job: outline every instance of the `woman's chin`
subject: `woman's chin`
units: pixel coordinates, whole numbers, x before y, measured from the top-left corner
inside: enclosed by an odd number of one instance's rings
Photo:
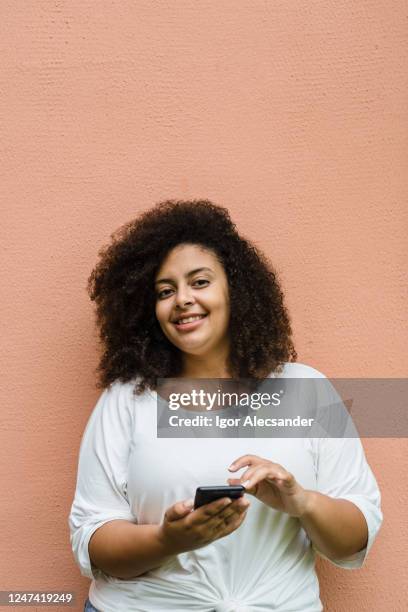
[[[198,357],[201,356],[205,356],[205,355],[207,351],[203,349],[200,349],[200,346],[189,345],[189,346],[183,345],[185,346],[179,346],[180,351],[186,355]]]
[[[209,352],[207,346],[204,346],[202,341],[193,341],[192,338],[190,342],[178,343],[178,347],[180,351],[188,355],[199,357],[200,356],[205,356]]]

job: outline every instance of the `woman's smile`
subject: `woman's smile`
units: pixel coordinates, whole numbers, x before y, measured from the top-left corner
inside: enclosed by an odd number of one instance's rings
[[[205,314],[206,315],[191,315],[187,317],[183,315],[180,319],[174,323],[174,325],[178,331],[183,333],[191,331],[196,329],[202,324],[204,320],[209,315]]]

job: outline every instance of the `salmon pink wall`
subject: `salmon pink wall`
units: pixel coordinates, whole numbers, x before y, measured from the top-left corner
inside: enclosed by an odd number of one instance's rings
[[[90,582],[79,574],[71,553],[67,521],[75,485],[78,449],[83,429],[100,392],[94,388],[97,347],[92,305],[86,294],[86,280],[101,248],[115,228],[162,199],[206,197],[228,207],[240,231],[268,253],[280,272],[292,318],[300,361],[318,368],[328,376],[359,377],[407,377],[407,156],[408,84],[407,3],[401,0],[310,0],[200,0],[26,1],[3,0],[0,7],[1,49],[1,240],[2,404],[1,589],[75,590],[80,611]],[[364,570],[349,572],[318,561],[325,610],[340,612],[405,610],[407,512],[407,442],[402,439],[366,439],[363,446],[383,492],[384,525]]]

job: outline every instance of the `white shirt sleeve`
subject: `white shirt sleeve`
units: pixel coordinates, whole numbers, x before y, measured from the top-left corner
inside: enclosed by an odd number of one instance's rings
[[[76,489],[74,499],[68,521],[70,530],[71,544],[74,556],[82,574],[90,578],[97,578],[100,571],[91,564],[88,549],[88,543],[93,533],[106,522],[117,519],[122,519],[137,523],[136,517],[132,514],[127,497],[127,469],[131,442],[133,418],[133,406],[131,386],[116,382],[103,391],[89,419],[83,435],[80,447]]]
[[[360,438],[321,438],[318,443],[317,490],[321,493],[336,498],[346,499],[355,504],[363,514],[366,520],[368,529],[368,542],[366,548],[345,559],[330,561],[337,566],[348,569],[353,569],[362,567],[366,560],[370,549],[380,528],[383,517],[380,506],[381,500],[380,492],[375,478],[366,460],[364,451]],[[313,546],[318,554],[327,559],[324,555]]]

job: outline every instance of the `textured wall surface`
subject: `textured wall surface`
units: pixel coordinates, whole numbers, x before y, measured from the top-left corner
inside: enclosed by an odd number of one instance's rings
[[[79,602],[86,596],[89,582],[80,575],[71,555],[67,519],[75,485],[78,449],[82,431],[99,394],[94,386],[97,349],[92,307],[84,288],[99,249],[118,226],[162,199],[207,197],[229,208],[238,228],[268,254],[280,272],[293,322],[299,359],[334,377],[407,377],[407,154],[408,84],[407,3],[402,0],[317,1],[302,0],[179,1],[2,0],[0,7],[1,72],[0,103],[1,241],[2,409],[0,457],[2,468],[0,589],[64,589],[76,591]],[[367,456],[382,490],[385,523],[364,570],[349,572],[319,560],[318,567],[326,611],[405,611],[408,454],[406,440],[364,439]]]

